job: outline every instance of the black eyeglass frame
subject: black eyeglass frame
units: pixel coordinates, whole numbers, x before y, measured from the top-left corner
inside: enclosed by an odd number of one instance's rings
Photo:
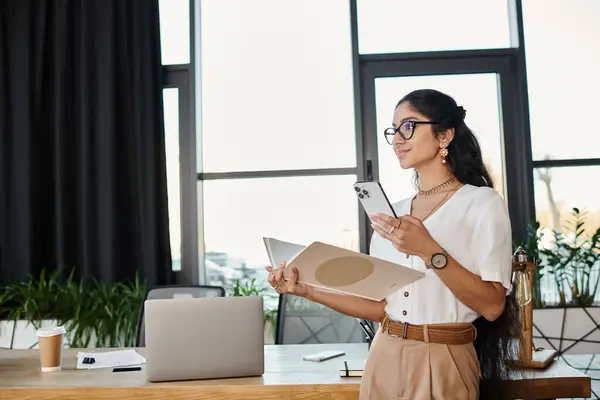
[[[405,141],[409,140],[413,137],[416,125],[421,124],[437,124],[440,122],[434,121],[426,121],[408,120],[401,123],[397,128],[391,127],[384,130],[384,136],[389,145],[393,145],[393,138],[396,134],[400,134],[400,135]],[[399,131],[404,124],[411,124],[410,135],[407,137]]]

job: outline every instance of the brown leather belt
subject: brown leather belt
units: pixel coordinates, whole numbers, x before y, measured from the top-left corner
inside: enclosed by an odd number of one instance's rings
[[[474,341],[477,336],[476,328],[471,324],[466,323],[448,324],[420,325],[414,325],[406,323],[392,321],[386,316],[382,322],[381,326],[382,332],[394,337],[414,340],[426,342],[450,345],[457,345],[468,344]]]

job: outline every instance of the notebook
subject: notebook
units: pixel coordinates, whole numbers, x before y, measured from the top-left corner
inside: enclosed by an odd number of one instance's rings
[[[146,362],[145,358],[138,353],[133,349],[103,352],[78,352],[77,357],[77,369],[87,369],[110,368],[126,366],[135,366],[143,364]]]
[[[365,361],[355,362],[357,361],[344,361],[340,369],[340,377],[362,377],[363,375],[365,365]]]
[[[307,246],[300,245],[271,238],[263,238],[268,255],[272,266],[279,267],[282,261],[288,261],[284,273],[284,279],[290,279],[292,268],[297,268],[299,272],[299,281],[319,289],[353,295],[376,301],[380,301],[401,288],[423,277],[424,273],[406,266],[350,250],[316,241]]]

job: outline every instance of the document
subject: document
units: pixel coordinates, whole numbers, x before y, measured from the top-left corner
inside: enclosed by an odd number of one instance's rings
[[[147,363],[146,362],[145,358],[138,353],[133,349],[103,352],[78,352],[77,357],[77,369],[88,369],[109,368],[127,366],[135,366]]]
[[[407,285],[423,277],[424,273],[403,265],[317,241],[305,246],[266,237],[264,242],[272,266],[277,269],[283,260],[288,261],[284,273],[284,279],[290,279],[292,268],[297,268],[299,272],[299,282],[307,284],[320,289],[357,296],[377,301],[381,301],[394,292]]]

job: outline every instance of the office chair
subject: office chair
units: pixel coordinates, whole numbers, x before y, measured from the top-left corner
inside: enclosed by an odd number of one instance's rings
[[[275,337],[275,344],[296,344],[319,343],[366,343],[365,334],[356,318],[347,316],[332,310],[326,307],[297,296],[290,296],[283,294],[279,299]]]
[[[192,298],[225,297],[225,289],[220,286],[188,285],[171,285],[152,288],[148,290],[140,308],[140,312],[138,320],[136,339],[136,347],[145,347],[144,317],[144,306],[145,300],[154,299]]]

